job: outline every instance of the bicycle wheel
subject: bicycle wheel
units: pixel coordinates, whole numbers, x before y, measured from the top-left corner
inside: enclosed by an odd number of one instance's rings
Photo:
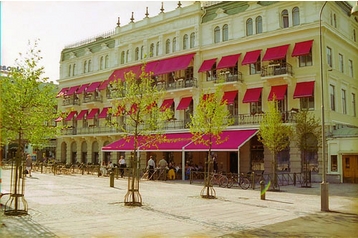
[[[245,178],[241,178],[239,182],[239,186],[243,189],[245,190],[249,188],[250,187],[250,183],[249,179]]]
[[[227,187],[230,188],[233,186],[234,182],[233,178],[229,178],[231,179],[228,179],[228,182]]]
[[[219,180],[219,186],[222,187],[227,187],[228,185],[228,178],[226,176],[222,176]]]

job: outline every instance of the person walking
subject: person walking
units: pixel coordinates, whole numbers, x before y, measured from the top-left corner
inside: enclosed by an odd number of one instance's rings
[[[168,165],[167,161],[163,158],[159,161],[160,172],[160,176],[161,178],[159,179],[166,180],[167,175],[166,174]]]
[[[124,156],[120,156],[120,158],[118,162],[120,170],[120,175],[122,179],[124,175],[124,168],[126,168],[126,159],[125,161]]]
[[[153,180],[153,172],[154,174],[155,163],[151,155],[150,158],[148,161],[148,166],[147,166],[149,174],[148,177],[150,180]]]
[[[31,154],[27,154],[26,163],[26,170],[28,171],[27,175],[28,173],[29,177],[32,177],[31,171],[32,169],[32,159],[30,155]]]

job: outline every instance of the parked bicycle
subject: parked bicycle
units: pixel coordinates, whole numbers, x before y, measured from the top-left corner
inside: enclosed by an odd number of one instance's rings
[[[211,173],[210,176],[210,180],[212,185],[219,185],[221,187],[227,187],[228,183],[228,177],[224,175],[220,172],[218,173]]]
[[[231,174],[228,179],[228,182],[227,187],[230,188],[235,184],[236,186],[236,184],[241,187],[241,188],[246,190],[247,189],[251,186],[250,180],[243,174],[245,173],[241,173],[240,176],[239,176],[235,174]]]

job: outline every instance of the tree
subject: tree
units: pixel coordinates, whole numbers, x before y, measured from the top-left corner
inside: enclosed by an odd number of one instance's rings
[[[310,187],[309,182],[310,184],[309,173],[308,162],[306,157],[307,153],[313,153],[317,152],[321,144],[321,135],[322,137],[321,131],[320,120],[315,118],[314,114],[310,114],[308,110],[303,110],[296,114],[295,120],[296,118],[295,131],[295,140],[297,145],[299,149],[303,154],[304,176],[304,187]]]
[[[292,129],[290,126],[286,125],[282,122],[282,115],[278,108],[276,98],[275,100],[275,96],[272,102],[268,102],[268,109],[267,113],[263,117],[263,119],[260,125],[259,131],[257,135],[259,141],[263,143],[272,153],[273,156],[272,161],[272,180],[271,184],[274,190],[279,189],[277,178],[277,154],[281,151],[288,147],[290,142],[289,138],[292,133]]]
[[[42,58],[38,49],[38,40],[36,40],[33,46],[29,41],[29,50],[24,56],[20,53],[20,59],[16,59],[16,67],[13,67],[6,77],[2,77],[1,82],[1,99],[0,103],[1,107],[1,146],[17,141],[17,150],[15,160],[14,182],[12,181],[11,193],[16,195],[10,197],[16,201],[13,203],[15,207],[13,213],[27,212],[27,206],[21,212],[18,193],[23,193],[21,183],[23,163],[25,158],[24,153],[24,148],[25,144],[30,144],[38,148],[44,147],[47,143],[49,139],[55,137],[59,129],[54,124],[55,120],[58,116],[56,110],[57,105],[56,96],[56,88],[54,84],[47,82],[48,78],[42,76],[45,69],[38,64]]]
[[[213,93],[201,91],[199,101],[194,115],[191,115],[191,121],[189,124],[190,131],[193,136],[193,140],[195,144],[202,144],[208,146],[208,155],[206,159],[205,165],[204,178],[205,182],[204,187],[201,191],[201,197],[206,198],[216,198],[216,193],[210,179],[210,174],[213,170],[213,162],[211,150],[214,143],[219,144],[224,142],[228,138],[222,138],[220,135],[225,128],[234,123],[227,108],[226,102],[221,101],[223,96],[222,85],[220,85],[215,88]]]
[[[112,101],[113,106],[112,115],[112,126],[116,127],[126,141],[133,140],[134,146],[133,155],[131,159],[131,173],[128,177],[128,190],[124,200],[125,205],[134,206],[142,206],[142,199],[139,190],[139,174],[140,168],[139,157],[137,153],[138,147],[144,148],[146,144],[148,146],[158,143],[163,140],[162,131],[167,121],[173,116],[173,112],[168,108],[161,108],[156,104],[163,99],[165,91],[158,89],[152,77],[152,73],[145,70],[146,64],[141,65],[141,72],[138,76],[132,71],[126,72],[123,79],[119,78],[110,84],[112,88],[113,96],[116,100]]]

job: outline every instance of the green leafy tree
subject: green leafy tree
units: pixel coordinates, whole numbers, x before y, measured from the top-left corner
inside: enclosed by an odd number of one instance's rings
[[[306,157],[307,153],[314,153],[318,151],[318,149],[321,145],[321,127],[320,120],[315,117],[313,113],[311,113],[307,110],[302,110],[296,114],[295,118],[296,122],[295,127],[295,140],[297,145],[299,149],[303,154],[304,176],[304,186],[308,187],[310,186],[309,175],[309,171],[308,164],[309,162]]]
[[[216,198],[216,193],[211,182],[210,175],[213,171],[212,146],[214,143],[219,144],[223,143],[228,138],[223,138],[220,136],[223,130],[228,126],[233,124],[233,120],[227,108],[227,103],[222,101],[223,94],[222,85],[218,85],[213,93],[201,91],[199,101],[194,115],[191,115],[191,121],[189,124],[190,131],[193,136],[193,140],[195,144],[202,144],[208,146],[208,155],[205,164],[204,177],[205,183],[204,187],[201,191],[201,196],[204,198]]]
[[[141,68],[141,74],[137,75],[131,71],[124,74],[124,79],[117,79],[111,84],[113,96],[116,99],[112,101],[113,106],[112,115],[112,120],[111,125],[116,127],[126,141],[134,140],[134,148],[131,160],[131,173],[128,177],[128,190],[124,200],[125,205],[134,206],[142,206],[142,198],[139,192],[139,184],[140,158],[137,153],[139,145],[143,148],[159,143],[164,140],[163,129],[169,119],[173,117],[173,112],[168,108],[161,108],[156,104],[163,99],[165,92],[157,87],[152,77],[152,73],[145,70],[146,65],[145,62]]]
[[[19,185],[22,171],[20,171],[25,158],[24,153],[24,148],[25,144],[31,144],[36,148],[41,148],[45,146],[50,138],[54,138],[57,135],[58,129],[53,123],[58,116],[56,110],[57,105],[56,96],[56,88],[54,84],[48,82],[48,78],[42,76],[45,68],[39,65],[41,59],[40,52],[38,48],[38,41],[36,40],[33,46],[29,41],[29,51],[24,55],[20,54],[20,58],[15,60],[16,65],[11,70],[6,77],[2,77],[0,82],[1,84],[0,104],[1,108],[1,146],[11,143],[17,143],[17,147],[16,158],[14,158],[16,169],[11,193],[18,194],[20,186]],[[18,207],[18,198],[14,195],[15,203],[15,211]]]
[[[278,153],[288,147],[290,143],[289,137],[292,135],[292,129],[290,126],[286,125],[282,122],[282,115],[278,108],[276,98],[275,100],[275,96],[272,102],[268,102],[268,111],[263,117],[257,136],[259,141],[263,143],[272,153],[272,178],[271,185],[274,190],[279,189],[277,178],[277,157]]]

